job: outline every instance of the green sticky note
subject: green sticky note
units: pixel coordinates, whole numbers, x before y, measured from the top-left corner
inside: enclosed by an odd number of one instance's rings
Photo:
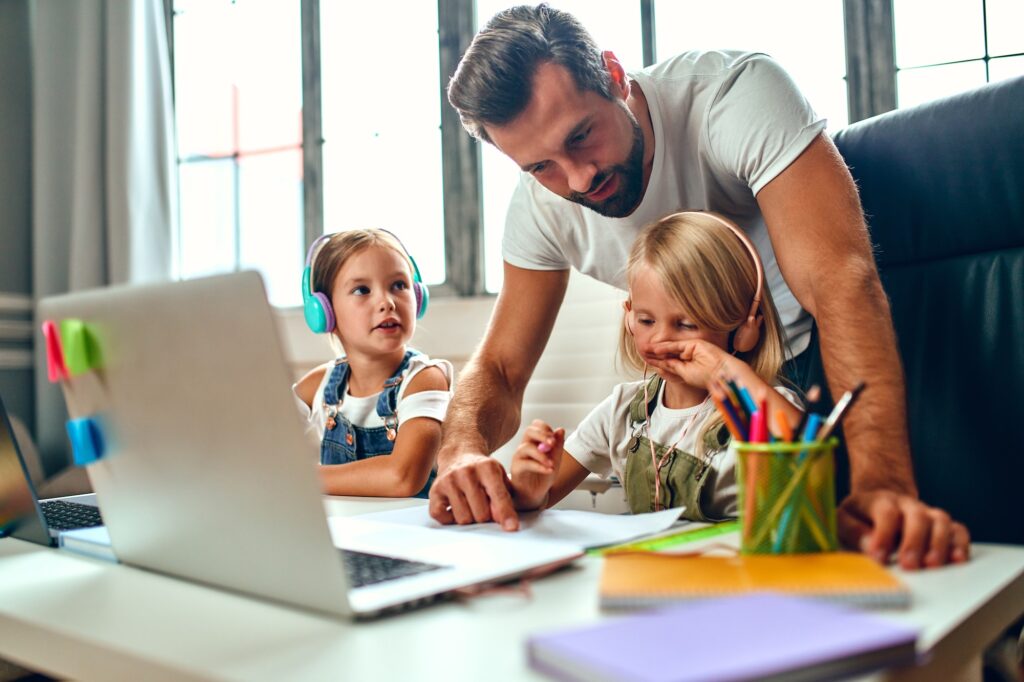
[[[60,333],[66,367],[71,376],[76,376],[98,368],[102,365],[100,349],[95,334],[86,323],[78,319],[70,318],[60,321]]]

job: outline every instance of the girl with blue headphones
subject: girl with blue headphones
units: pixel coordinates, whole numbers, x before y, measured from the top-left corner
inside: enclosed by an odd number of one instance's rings
[[[795,393],[781,386],[785,347],[778,314],[766,287],[761,262],[753,245],[735,224],[713,213],[686,212],[670,215],[648,226],[635,241],[627,266],[628,290],[619,352],[628,367],[644,374],[643,380],[620,384],[566,439],[565,432],[536,419],[528,428],[511,464],[512,499],[518,510],[538,509],[556,503],[592,472],[605,476],[615,474],[622,483],[631,512],[638,513],[685,506],[682,517],[694,521],[716,521],[738,516],[735,455],[726,449],[731,435],[711,400],[710,391],[722,374],[747,388],[759,405],[764,400],[773,415],[781,411],[790,424],[798,423],[801,413]]]
[[[430,297],[415,262],[395,235],[385,230],[369,229],[326,234],[311,244],[301,280],[305,319],[313,333],[328,334],[339,357],[311,371],[292,387],[311,431],[320,443],[320,473],[326,494],[426,498],[435,475],[435,455],[441,439],[441,425],[450,398],[454,372],[450,361],[430,358],[407,346],[415,331],[416,320],[423,317]]]

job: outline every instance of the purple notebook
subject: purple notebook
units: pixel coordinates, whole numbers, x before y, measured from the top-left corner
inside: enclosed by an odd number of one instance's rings
[[[914,664],[917,631],[881,617],[832,603],[771,594],[754,594],[745,596],[706,600],[668,609],[645,612],[586,627],[534,636],[527,642],[530,665],[539,671],[561,680],[670,682],[689,680],[808,680],[835,679],[892,666]]]

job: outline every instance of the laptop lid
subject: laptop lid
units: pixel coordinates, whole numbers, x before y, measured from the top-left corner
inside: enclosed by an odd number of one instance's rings
[[[0,536],[7,535],[39,544],[50,545],[55,543],[53,535],[50,533],[25,461],[18,444],[16,436],[2,399],[0,396]]]
[[[43,299],[38,307],[41,320],[81,319],[88,326],[102,361],[89,375],[73,376],[64,384],[71,418],[98,417],[106,444],[105,457],[89,466],[89,475],[101,504],[115,554],[121,561],[144,568],[341,615],[350,614],[340,556],[331,543],[315,473],[290,391],[291,380],[279,350],[276,325],[258,273],[248,272],[170,284],[108,288]],[[238,541],[257,532],[261,541]],[[77,413],[84,404],[93,414]]]
[[[533,568],[567,562],[581,554],[577,547],[556,543],[482,541],[459,532],[405,527],[385,534],[354,519],[332,519],[335,542],[330,537],[315,466],[318,454],[306,438],[290,387],[292,380],[279,345],[277,325],[258,273],[245,272],[170,284],[111,288],[44,299],[38,308],[42,319],[78,318],[88,325],[103,363],[96,371],[66,381],[65,393],[72,418],[95,416],[103,426],[108,453],[88,468],[116,554],[124,563],[338,615],[369,614],[461,587],[520,574]],[[349,549],[444,564],[446,569],[350,591],[337,544]]]

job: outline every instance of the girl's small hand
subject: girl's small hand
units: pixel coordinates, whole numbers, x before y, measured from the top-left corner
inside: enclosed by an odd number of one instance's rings
[[[648,358],[648,363],[656,369],[672,373],[691,386],[706,386],[721,373],[730,357],[726,351],[712,343],[702,339],[675,341],[664,341],[653,344],[651,348],[652,358]]]
[[[525,432],[523,441],[514,454],[511,465],[511,484],[514,504],[518,510],[538,509],[544,506],[561,462],[565,433],[563,428],[553,429],[542,420],[534,420]]]

